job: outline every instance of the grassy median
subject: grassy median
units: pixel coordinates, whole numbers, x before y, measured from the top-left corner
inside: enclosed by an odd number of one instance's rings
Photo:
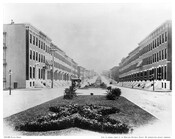
[[[11,127],[14,127],[27,122],[34,121],[39,117],[47,115],[49,112],[49,107],[54,106],[59,106],[73,104],[83,105],[90,104],[102,106],[106,106],[115,107],[121,110],[120,111],[119,113],[111,114],[110,117],[121,122],[126,124],[131,127],[135,128],[153,121],[154,120],[156,120],[156,118],[152,115],[139,107],[125,98],[123,97],[118,98],[120,99],[114,100],[106,100],[106,97],[104,96],[99,96],[93,95],[95,96],[91,96],[87,95],[89,96],[78,96],[70,100],[63,99],[63,97],[60,97],[47,102],[24,111],[11,116],[6,118],[4,118],[4,121],[8,123]],[[24,135],[28,135],[28,133],[20,131],[22,133],[24,133]],[[41,131],[38,135],[42,135]],[[32,135],[31,131],[29,135]],[[43,132],[43,135],[45,135],[45,132]],[[36,135],[36,133],[32,133],[35,135]]]

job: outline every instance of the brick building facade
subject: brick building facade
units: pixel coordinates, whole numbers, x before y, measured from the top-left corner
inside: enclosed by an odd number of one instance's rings
[[[154,89],[160,91],[172,90],[172,25],[171,21],[167,21],[161,25],[152,32],[144,39],[140,42],[138,47],[131,52],[129,54],[126,58],[122,59],[122,60],[119,65],[119,77],[120,85],[124,86],[140,88],[147,89],[149,90]]]

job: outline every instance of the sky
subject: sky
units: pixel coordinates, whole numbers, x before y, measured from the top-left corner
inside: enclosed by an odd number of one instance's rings
[[[82,66],[88,69],[93,69],[98,72],[100,72],[104,70],[108,70],[115,66],[118,66],[122,58],[127,56],[129,52],[138,47],[138,43],[144,39],[148,35],[157,27],[167,20],[171,20],[171,4],[167,3],[107,3],[85,3],[82,4],[78,3],[64,3],[40,4],[19,4],[16,3],[12,4],[3,4],[3,24],[10,23],[11,19],[16,23],[29,23],[35,27],[43,32],[52,39],[53,43],[57,45],[61,49],[70,57],[81,66]]]

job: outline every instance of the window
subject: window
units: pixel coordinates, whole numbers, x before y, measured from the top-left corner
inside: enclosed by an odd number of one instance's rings
[[[35,51],[33,51],[33,60],[35,60]]]
[[[164,34],[162,34],[162,43],[164,43]]]
[[[162,43],[161,40],[161,35],[159,36],[160,44]]]
[[[38,59],[38,53],[36,51],[36,62]]]
[[[156,63],[157,60],[156,57],[157,59],[156,54],[154,54],[155,59],[154,57]]]
[[[38,38],[36,36],[36,46],[38,46]]]
[[[159,46],[159,36],[157,39],[157,46]]]
[[[35,78],[35,67],[33,67],[33,78]]]
[[[47,51],[47,44],[46,46],[46,53]]]
[[[155,53],[155,62],[157,62],[157,58]]]
[[[32,59],[32,50],[30,50],[30,59]]]
[[[165,43],[167,40],[167,32],[165,32]]]
[[[43,50],[45,50],[45,42],[43,45]]]
[[[167,49],[165,49],[165,59],[167,59]]]
[[[43,64],[45,61],[45,56],[43,56],[44,60],[43,58]]]
[[[43,49],[43,42],[41,40],[41,49]]]
[[[164,58],[164,50],[162,50],[162,61]]]
[[[159,61],[159,53],[157,53],[157,61]]]
[[[41,78],[41,73],[42,69],[40,69],[40,74],[39,72],[40,76],[40,80]]]
[[[32,67],[30,67],[30,79],[32,79]]]
[[[154,44],[154,40],[153,40],[152,44],[153,46],[153,50],[155,48]]]
[[[33,36],[33,45],[35,45],[35,36]]]
[[[32,43],[32,34],[30,34],[30,43]]]
[[[152,44],[150,44],[151,49],[152,51]]]
[[[43,56],[41,54],[41,62],[43,62]]]
[[[42,55],[42,62],[44,62],[44,55]]]
[[[155,42],[155,49],[157,47],[156,40],[156,38],[154,42]]]
[[[39,49],[40,47],[40,39],[39,41]]]
[[[161,51],[159,51],[159,60],[161,60]]]
[[[154,58],[155,58],[154,54],[153,53],[153,64],[155,60]]]
[[[165,81],[167,79],[166,75],[167,77],[167,67],[165,65],[164,70],[164,77]]]
[[[163,69],[164,70],[163,66],[162,65],[161,70],[161,79],[163,79],[164,73]]]
[[[40,53],[39,55],[39,63],[40,61]]]
[[[38,69],[38,77],[40,80],[40,69]]]

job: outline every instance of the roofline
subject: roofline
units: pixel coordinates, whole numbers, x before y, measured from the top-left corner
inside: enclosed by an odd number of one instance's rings
[[[14,24],[8,23],[10,24],[2,24],[5,25],[21,25],[30,26],[36,30],[39,32],[37,33],[42,33],[45,37],[46,35],[46,39],[47,38],[51,41],[53,40],[49,37],[43,32],[32,25],[33,24],[27,23],[12,23]]]
[[[144,41],[154,32],[159,28],[165,24],[167,23],[171,23],[173,21],[171,20],[167,20],[153,30],[150,34],[149,32],[149,36],[148,34],[143,40],[138,43],[139,46],[143,41]]]

